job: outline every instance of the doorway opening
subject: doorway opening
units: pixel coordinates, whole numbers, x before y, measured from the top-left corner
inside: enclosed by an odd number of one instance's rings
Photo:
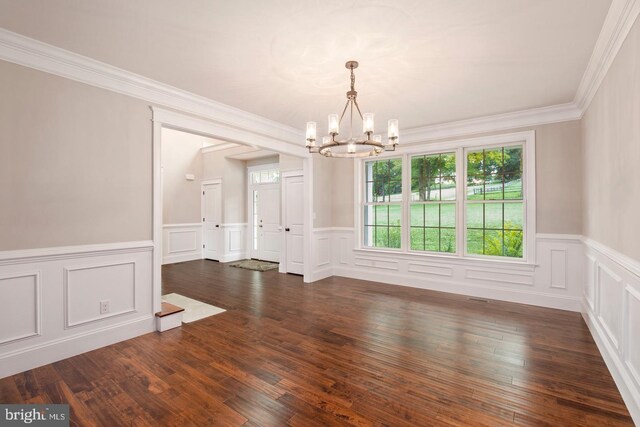
[[[212,260],[224,263],[253,258],[280,263],[278,272],[285,273],[304,274],[304,259],[310,259],[308,246],[303,245],[303,236],[310,234],[311,221],[304,221],[304,215],[311,215],[311,206],[304,206],[303,200],[310,203],[309,198],[297,196],[297,202],[303,215],[293,225],[286,223],[287,213],[293,210],[286,207],[285,187],[288,177],[298,176],[302,183],[311,166],[309,160],[302,155],[290,155],[291,149],[278,151],[282,142],[274,141],[272,149],[247,144],[237,139],[217,136],[220,126],[209,122],[154,108],[154,310],[159,311],[162,292],[162,266],[178,262]],[[296,248],[296,256],[287,253],[292,246]],[[251,175],[250,171],[261,171],[258,175]],[[285,235],[293,229],[292,238]],[[289,193],[297,191],[290,187]]]

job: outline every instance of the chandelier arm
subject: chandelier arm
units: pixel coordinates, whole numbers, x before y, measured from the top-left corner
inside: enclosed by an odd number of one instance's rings
[[[363,119],[364,121],[363,116],[360,109],[356,99],[354,99],[354,103],[358,112],[359,115],[362,121]]]
[[[348,100],[346,103],[339,120],[339,125],[340,125],[347,109],[351,100]]]

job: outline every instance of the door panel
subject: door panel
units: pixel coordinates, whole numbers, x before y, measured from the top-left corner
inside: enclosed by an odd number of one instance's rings
[[[258,258],[266,261],[279,262],[280,258],[281,227],[280,220],[280,191],[279,184],[269,184],[267,185],[261,185],[257,190],[257,198],[256,202],[258,214],[257,216],[259,225],[258,248]]]
[[[302,176],[285,177],[285,198],[284,205],[285,212],[284,219],[286,250],[286,269],[287,273],[303,274],[304,260],[303,256],[304,248],[303,230],[304,226],[303,197],[304,191],[303,180]]]
[[[204,258],[215,260],[220,260],[221,243],[222,232],[220,227],[221,221],[221,184],[208,184],[203,187],[203,215],[204,237]]]

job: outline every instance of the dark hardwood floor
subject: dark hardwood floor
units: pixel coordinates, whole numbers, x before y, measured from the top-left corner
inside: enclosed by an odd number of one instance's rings
[[[0,380],[0,402],[70,403],[74,422],[81,425],[224,425],[279,426],[376,425],[381,426],[518,425],[587,426],[634,425],[580,314],[502,302],[482,302],[455,295],[335,277],[306,286],[300,277],[270,271],[261,273],[234,268],[206,260],[164,266],[164,293],[174,292],[224,308],[228,311],[161,334],[153,333]]]

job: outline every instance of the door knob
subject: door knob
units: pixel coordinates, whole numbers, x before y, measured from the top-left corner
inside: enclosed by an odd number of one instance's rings
[[[290,230],[290,228],[285,228],[285,231],[289,232]]]
[[[263,226],[264,225],[260,224],[259,227],[262,228]]]
[[[219,228],[219,225],[214,226],[217,228]]]

